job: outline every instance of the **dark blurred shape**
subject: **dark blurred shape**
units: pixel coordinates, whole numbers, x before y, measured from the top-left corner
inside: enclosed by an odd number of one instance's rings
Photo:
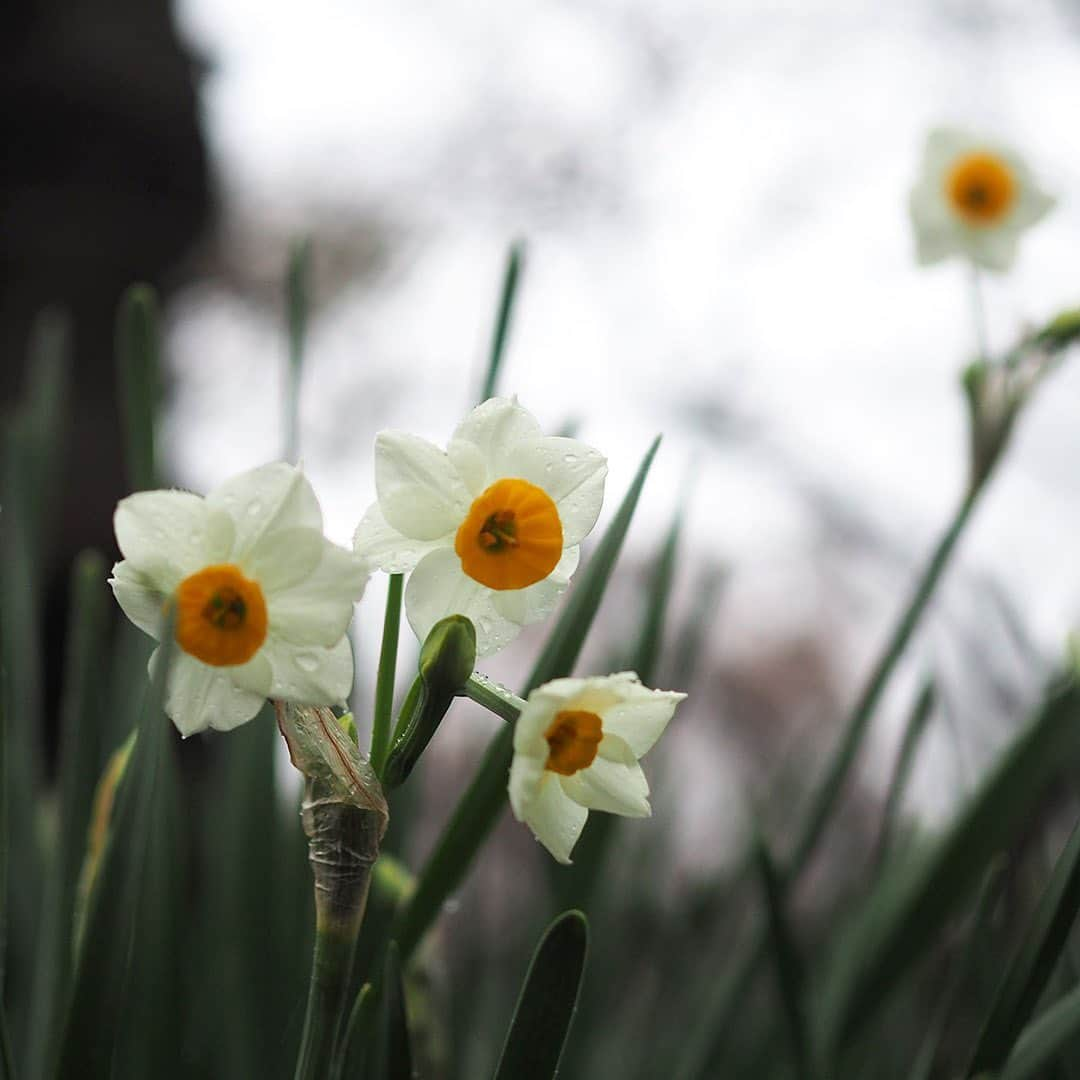
[[[166,0],[14,0],[0,8],[0,323],[0,391],[5,415],[25,384],[24,369],[30,331],[38,312],[50,305],[69,314],[73,368],[72,418],[63,467],[56,545],[49,553],[49,605],[45,626],[61,628],[65,568],[79,549],[92,545],[112,554],[111,510],[124,491],[114,357],[114,322],[119,295],[133,280],[149,281],[165,294],[181,279],[180,266],[210,221],[211,199],[207,157],[199,122],[195,64],[178,39]],[[59,641],[47,642],[47,687],[57,684]]]

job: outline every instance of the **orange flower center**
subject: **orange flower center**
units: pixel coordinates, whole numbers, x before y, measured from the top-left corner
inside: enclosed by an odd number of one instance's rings
[[[582,710],[559,711],[545,733],[545,738],[549,746],[549,754],[545,765],[546,769],[569,777],[592,764],[603,736],[601,719],[597,714]]]
[[[954,211],[970,224],[978,226],[992,225],[1004,218],[1012,207],[1016,196],[1016,182],[1010,167],[995,155],[981,151],[968,154],[957,160],[946,176],[946,195]]]
[[[176,641],[187,653],[212,666],[242,665],[253,657],[266,638],[268,621],[265,601],[259,584],[245,577],[237,566],[230,564],[208,566],[184,579],[176,590]]]
[[[454,545],[464,573],[485,586],[497,590],[521,589],[540,581],[549,575],[561,558],[563,535],[557,508],[548,493],[524,479],[506,478],[493,484],[474,500],[466,518],[457,531]]]

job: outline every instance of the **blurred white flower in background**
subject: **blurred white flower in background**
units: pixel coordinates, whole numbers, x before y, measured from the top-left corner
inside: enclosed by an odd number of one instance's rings
[[[1015,260],[1020,235],[1043,218],[1054,207],[1056,200],[1040,189],[1025,161],[1013,149],[969,132],[945,127],[932,130],[926,140],[921,174],[910,196],[910,212],[916,236],[918,262],[932,264],[954,255],[965,256],[978,266],[997,271],[1007,270]]]

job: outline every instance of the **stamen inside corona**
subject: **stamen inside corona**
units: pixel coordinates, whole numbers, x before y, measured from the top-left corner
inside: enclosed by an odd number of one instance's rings
[[[945,182],[946,195],[953,210],[972,226],[988,226],[1000,222],[1012,209],[1016,196],[1016,182],[1011,168],[997,156],[983,151],[966,154],[954,163],[947,175]]]
[[[245,663],[253,657],[265,640],[267,632],[267,609],[259,583],[245,577],[239,567],[231,564],[221,564],[207,567],[184,579],[177,588],[176,599],[177,614],[176,639],[181,648],[204,663],[215,666],[231,666]]]
[[[549,746],[549,754],[545,765],[546,769],[568,777],[592,764],[603,736],[601,719],[597,714],[582,710],[559,711],[545,733],[545,738]]]
[[[521,589],[545,579],[561,559],[563,535],[557,508],[549,495],[536,485],[519,478],[505,478],[491,485],[474,501],[465,520],[456,532],[455,545],[464,573],[493,590]]]

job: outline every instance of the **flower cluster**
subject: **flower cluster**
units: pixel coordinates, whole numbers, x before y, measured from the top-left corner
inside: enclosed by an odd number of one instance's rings
[[[120,501],[113,520],[122,558],[110,581],[122,609],[137,626],[159,640],[170,608],[174,613],[175,655],[168,674],[165,709],[184,736],[207,729],[228,730],[253,718],[267,699],[312,706],[342,704],[353,683],[353,656],[346,632],[371,570],[410,574],[404,596],[407,618],[420,641],[447,616],[465,616],[475,629],[476,656],[490,655],[510,643],[524,627],[550,614],[578,565],[581,542],[594,527],[602,505],[607,465],[599,451],[575,439],[544,435],[534,417],[514,399],[492,398],[474,409],[455,430],[445,450],[406,432],[381,432],[375,446],[375,500],[356,529],[351,553],[323,537],[321,510],[301,469],[278,462],[241,474],[204,497],[181,491],[144,491]],[[683,695],[647,690],[631,674],[555,681],[533,692],[517,724],[509,789],[513,808],[557,859],[566,862],[590,808],[638,817],[648,813],[648,786],[637,761],[656,741]]]

